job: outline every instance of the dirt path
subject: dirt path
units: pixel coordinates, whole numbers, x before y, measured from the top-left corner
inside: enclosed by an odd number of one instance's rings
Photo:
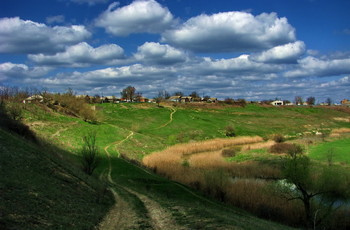
[[[134,135],[134,132],[130,131],[129,135],[121,141],[117,141],[110,144],[104,148],[108,158],[108,168],[100,175],[100,179],[105,177],[112,186],[110,186],[110,189],[113,194],[116,204],[112,207],[108,213],[99,225],[97,229],[104,230],[109,230],[116,229],[120,230],[127,229],[138,229],[138,223],[142,222],[141,218],[139,218],[135,210],[133,210],[132,206],[120,197],[116,191],[117,188],[124,190],[138,198],[144,205],[147,211],[148,221],[154,230],[158,230],[167,229],[170,227],[175,230],[180,229],[185,229],[177,226],[171,215],[168,211],[164,209],[155,201],[143,194],[141,194],[131,189],[117,184],[113,179],[111,175],[113,168],[110,158],[110,153],[108,150],[111,146],[115,145],[115,149],[116,148]],[[118,158],[120,155],[118,151]]]
[[[59,136],[61,132],[63,132],[67,130],[68,130],[68,128],[64,128],[62,129],[61,129],[54,133],[51,137],[52,138]]]
[[[185,229],[177,225],[176,223],[169,212],[161,207],[157,202],[144,195],[130,189],[124,188],[125,189],[130,193],[135,195],[136,196],[142,201],[146,208],[148,212],[148,215],[150,219],[152,228],[155,230],[158,230],[169,229],[169,227],[174,230]]]
[[[113,185],[109,187],[109,188],[112,193],[114,197],[115,203],[108,213],[100,223],[98,227],[99,230],[114,230],[116,229],[121,230],[136,229],[140,226],[137,224],[141,222],[137,214],[127,202],[119,196],[114,187],[118,186],[114,181],[111,176],[112,170],[112,165],[110,159],[110,152],[107,150],[113,145],[118,145],[122,143],[132,136],[134,132],[131,132],[126,138],[121,141],[117,141],[110,144],[103,149],[107,155],[108,159],[108,168],[100,175],[100,179],[106,178],[109,183]]]
[[[170,114],[170,118],[168,122],[164,124],[157,128],[158,129],[163,128],[170,124],[173,120],[173,114],[176,113],[177,110],[175,108],[171,107],[166,107],[169,108],[172,112]]]

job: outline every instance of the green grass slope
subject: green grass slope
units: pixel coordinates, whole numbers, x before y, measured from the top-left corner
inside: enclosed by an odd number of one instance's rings
[[[121,144],[126,145],[131,144],[124,138],[130,134],[129,126],[120,125],[116,122],[108,122],[108,118],[97,125],[83,122],[78,119],[38,109],[34,105],[25,116],[26,122],[41,136],[46,136],[48,140],[59,144],[74,155],[81,144],[81,136],[88,131],[98,130],[98,142],[101,152],[108,150],[110,158],[105,154],[99,167],[95,173],[95,177],[91,177],[85,175],[74,166],[77,155],[71,159],[55,148],[49,145],[43,145],[39,146],[0,128],[0,168],[1,172],[0,183],[0,229],[95,229],[113,204],[110,194],[104,190],[103,185],[109,184],[109,187],[115,189],[120,197],[140,215],[137,229],[152,229],[146,205],[141,199],[129,191],[135,191],[160,205],[182,229],[289,229],[289,227],[255,217],[243,211],[204,197],[200,194],[180,184],[171,181],[149,172],[118,157],[119,152],[118,147],[121,140],[126,140]],[[143,138],[149,141],[156,137],[134,132],[134,136],[129,138],[139,141]],[[164,120],[154,122],[155,128],[167,121],[169,112],[164,108]],[[105,176],[108,170],[115,184],[110,184]],[[163,144],[163,138],[159,137],[157,142]],[[97,181],[96,177],[100,175],[101,181]]]
[[[191,107],[166,105],[160,108],[154,104],[106,104],[96,105],[99,122],[93,124],[85,122],[78,118],[63,115],[37,105],[26,105],[24,113],[24,121],[39,136],[71,153],[73,160],[79,160],[78,152],[82,143],[82,136],[91,131],[97,131],[97,144],[104,155],[102,163],[94,174],[104,176],[109,169],[109,160],[113,168],[110,176],[117,185],[106,183],[117,191],[119,196],[135,209],[142,217],[143,229],[149,229],[151,225],[147,218],[146,208],[142,200],[127,190],[136,191],[156,202],[169,212],[176,222],[185,228],[194,229],[287,229],[287,227],[252,216],[241,210],[236,209],[206,198],[184,186],[150,173],[118,157],[121,154],[129,158],[139,161],[146,155],[178,143],[225,137],[225,126],[231,125],[235,127],[237,135],[259,135],[265,137],[275,133],[292,136],[317,130],[328,131],[333,128],[349,127],[349,123],[333,118],[350,117],[347,113],[325,108],[291,107],[262,107],[255,105],[250,105],[244,108],[238,107]],[[72,163],[53,154],[45,147],[45,151],[17,137],[0,131],[1,169],[0,189],[1,195],[0,209],[1,227],[12,229],[91,229],[107,212],[112,203],[111,198],[107,195],[101,199],[101,184],[92,178],[88,178],[80,172],[67,166]],[[113,158],[109,159],[105,153],[107,148]]]
[[[313,159],[321,161],[326,161],[331,160],[334,162],[350,165],[350,138],[345,138],[343,139],[338,139],[333,141],[325,142],[315,146],[313,146],[310,150],[309,156]]]
[[[71,163],[55,154],[54,150],[50,150],[49,146],[38,146],[22,138],[7,132],[0,128],[0,225],[0,229],[92,229],[103,217],[113,203],[113,200],[109,193],[104,193],[96,180],[88,178],[75,168],[70,166]]]

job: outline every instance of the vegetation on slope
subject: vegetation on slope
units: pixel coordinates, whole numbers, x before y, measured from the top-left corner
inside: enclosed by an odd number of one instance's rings
[[[33,139],[34,135],[29,129],[18,121],[12,121],[8,118],[3,110],[1,110],[1,122],[8,125],[0,127],[0,175],[0,229],[90,229],[100,221],[113,203],[111,195],[100,182],[92,177],[87,177],[66,155],[63,151],[54,147],[38,141],[34,143],[22,137],[31,137],[28,139]],[[18,132],[19,127],[27,132]],[[10,127],[17,126],[16,130]],[[23,136],[18,136],[18,133]]]
[[[110,161],[113,167],[110,176],[116,184],[104,181],[117,192],[121,199],[128,201],[141,217],[139,226],[145,229],[151,228],[151,224],[147,219],[148,211],[146,203],[136,194],[138,193],[156,202],[171,213],[177,223],[187,228],[211,229],[215,228],[228,229],[240,228],[245,229],[286,228],[269,222],[263,221],[233,208],[223,209],[222,205],[213,200],[209,200],[183,186],[149,173],[140,168],[117,157],[121,155],[139,161],[145,156],[153,152],[162,150],[174,144],[226,137],[225,127],[233,126],[238,136],[247,135],[252,136],[259,135],[266,138],[278,133],[288,138],[294,138],[303,135],[307,132],[314,133],[318,131],[326,133],[335,128],[348,127],[348,123],[339,118],[350,116],[342,111],[331,110],[324,108],[299,108],[293,107],[279,108],[250,105],[244,108],[239,107],[223,106],[207,108],[174,106],[170,104],[159,107],[153,104],[126,104],[106,104],[96,105],[97,121],[93,123],[85,122],[78,117],[61,114],[54,110],[48,109],[39,104],[24,105],[23,119],[40,138],[44,138],[75,154],[73,158],[79,162],[79,153],[82,142],[82,136],[90,132],[97,132],[96,144],[101,149],[107,149],[111,155]],[[109,158],[103,158],[100,166],[96,169],[96,173],[105,178],[109,163]],[[260,197],[250,198],[260,193],[258,188],[254,194],[243,180],[236,187],[250,192],[246,197],[255,200]],[[238,154],[233,161],[239,161],[254,165],[255,161],[246,161],[256,158],[249,155],[245,158]],[[270,160],[257,149],[254,154],[262,161]],[[271,218],[265,211],[266,207],[260,206],[261,216]],[[215,180],[217,173],[208,171],[207,176]],[[273,165],[279,163],[273,159],[269,162]],[[232,189],[232,194],[237,193]],[[186,162],[182,165],[186,167]]]

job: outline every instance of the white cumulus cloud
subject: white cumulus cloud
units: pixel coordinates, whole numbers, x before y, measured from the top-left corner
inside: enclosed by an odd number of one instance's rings
[[[198,52],[227,52],[256,51],[281,45],[295,41],[295,30],[288,22],[286,18],[278,18],[276,13],[265,13],[255,16],[247,12],[227,12],[210,15],[203,14],[196,17],[191,18],[179,27],[165,32],[162,37],[162,42],[167,42],[173,45]]]
[[[294,68],[288,71],[283,75],[286,77],[314,77],[312,76],[320,77],[333,76],[346,74],[350,74],[350,58],[338,59],[333,59],[323,60],[313,57],[309,56],[298,61],[298,65]]]
[[[162,6],[154,0],[139,0],[133,2],[129,5],[115,9],[119,5],[116,2],[111,4],[106,11],[101,14],[96,20],[96,26],[105,28],[107,32],[117,36],[126,36],[133,33],[158,33],[162,32],[167,29],[173,24],[174,20],[172,15],[168,9]]]
[[[251,60],[249,55],[242,55],[236,58],[226,59],[212,60],[211,58],[207,58],[194,69],[199,69],[197,70],[201,72],[207,74],[221,73],[225,74],[229,73],[236,74],[252,74],[273,73],[278,72],[284,68],[279,65],[261,63],[255,62]]]
[[[48,73],[52,69],[48,67],[30,67],[24,64],[17,64],[9,62],[5,62],[7,63],[0,63],[0,79],[5,80],[7,80],[7,82],[15,82],[16,80],[20,80],[28,78],[32,78],[41,77]]]
[[[277,46],[270,49],[262,52],[258,54],[252,55],[251,59],[258,62],[275,63],[296,63],[300,56],[304,54],[305,52],[305,46],[304,42],[300,41],[297,41],[297,42],[285,44],[286,45]]]
[[[120,46],[113,44],[109,44],[94,48],[85,42],[83,42],[69,47],[63,52],[61,52],[54,55],[45,55],[43,54],[29,55],[30,59],[38,64],[45,65],[70,66],[75,67],[81,67],[88,66],[92,64],[114,64],[124,58],[124,50]]]
[[[0,18],[0,53],[52,53],[64,49],[65,46],[75,44],[88,38],[92,35],[83,25],[73,25],[68,27],[62,26],[58,26],[50,27],[44,24],[38,23],[28,20],[23,20],[18,17],[12,18]]]
[[[151,42],[147,42],[142,45],[143,46],[138,47],[138,51],[135,55],[136,59],[146,63],[165,65],[169,65],[179,63],[185,62],[187,58],[187,54],[182,51],[168,45],[164,45],[157,43]]]

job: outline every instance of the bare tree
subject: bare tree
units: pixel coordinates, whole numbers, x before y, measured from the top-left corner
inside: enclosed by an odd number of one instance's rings
[[[329,106],[332,105],[332,100],[329,96],[326,100],[326,104]]]
[[[303,104],[303,100],[301,96],[296,96],[295,99],[295,104],[298,105],[302,105]]]
[[[184,94],[182,93],[184,92],[178,91],[174,93],[174,96],[181,96],[181,98]]]

